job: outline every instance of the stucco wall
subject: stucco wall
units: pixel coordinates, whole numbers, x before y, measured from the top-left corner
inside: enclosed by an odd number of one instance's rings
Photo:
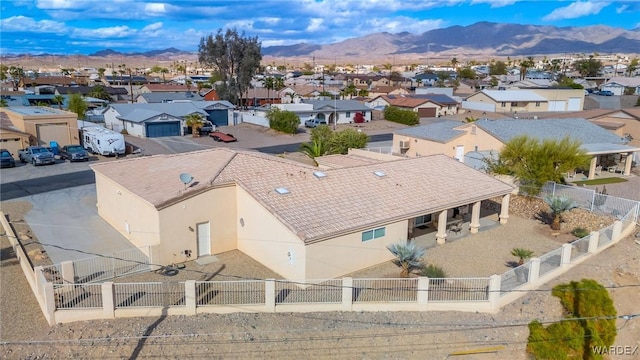
[[[632,134],[633,140],[627,145],[638,147],[640,147],[640,121],[627,115],[623,113],[616,113],[611,115],[597,118],[593,120],[602,121],[616,123],[620,123],[624,124],[624,127],[620,129],[623,134],[613,131],[618,135],[622,136],[626,133]]]
[[[238,225],[237,230],[238,238],[238,249],[271,269],[287,279],[300,280],[308,278],[305,274],[305,246],[299,238],[284,225],[269,211],[265,208],[244,190],[239,185],[236,189],[237,209],[237,217],[235,221]],[[272,196],[282,196],[274,194]]]
[[[235,185],[213,189],[160,210],[159,214],[160,238],[160,245],[159,250],[166,262],[178,262],[195,259],[197,255],[197,223],[210,222],[210,244],[211,254],[214,254],[236,249],[236,233],[237,229],[236,208],[236,200]],[[183,250],[191,250],[191,257],[186,259]]]
[[[32,145],[49,145],[49,141],[57,141],[60,146],[79,143],[79,137],[77,125],[77,115],[74,113],[57,109],[45,108],[40,115],[27,115],[12,111],[8,107],[4,112],[9,118],[16,128],[33,136],[32,140],[36,140],[40,136],[40,143],[34,141]]]
[[[408,221],[404,220],[396,223],[385,225],[385,236],[383,237],[362,242],[362,232],[355,233],[308,245],[306,250],[307,256],[306,273],[307,279],[324,279],[337,277],[393,259],[394,257],[385,246],[400,242],[406,243],[408,228]],[[375,226],[378,228],[383,226]]]
[[[159,216],[155,207],[111,180],[96,172],[96,180],[97,202],[98,214],[114,228],[137,247],[150,246],[155,246],[160,244],[159,230]],[[153,261],[156,262],[155,255],[155,251]]]

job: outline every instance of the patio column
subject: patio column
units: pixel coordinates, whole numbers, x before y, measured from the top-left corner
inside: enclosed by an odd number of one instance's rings
[[[478,233],[480,225],[480,213],[481,201],[477,201],[479,202],[475,202],[472,206],[471,216],[470,229],[470,233],[474,234]]]
[[[509,216],[508,214],[509,212],[510,194],[507,194],[502,197],[501,205],[501,209],[499,217],[500,224],[507,224]]]
[[[593,156],[590,162],[589,172],[588,175],[588,179],[594,179],[595,177],[595,171],[597,163],[597,156]]]
[[[624,175],[630,175],[631,168],[633,156],[633,153],[627,153],[626,157],[625,158],[625,164]]]
[[[446,232],[447,220],[447,216],[448,210],[444,210],[439,213],[438,218],[438,229],[436,234],[436,238],[437,244],[441,244],[439,245],[445,244],[446,239],[447,235]]]

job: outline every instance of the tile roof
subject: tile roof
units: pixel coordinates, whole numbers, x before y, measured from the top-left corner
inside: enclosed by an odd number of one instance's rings
[[[147,103],[162,103],[163,101],[184,100],[199,101],[204,99],[196,92],[154,92],[152,93],[142,93],[137,96],[144,98]]]
[[[476,125],[495,136],[503,142],[507,142],[516,136],[526,135],[541,140],[561,140],[565,137],[581,142],[583,145],[603,143],[614,144],[621,144],[625,142],[618,136],[599,126],[584,119],[577,118],[573,119],[540,119],[536,120],[524,119],[479,120],[475,122]]]
[[[463,122],[454,120],[444,120],[421,126],[407,128],[396,131],[395,134],[402,135],[445,143],[459,136],[463,135],[466,131],[454,129],[464,124]]]
[[[543,102],[548,101],[546,98],[532,91],[526,90],[482,90],[482,92],[491,98],[496,101],[501,102],[534,101],[539,101]]]
[[[318,179],[313,174],[318,168],[265,154],[219,148],[197,152],[137,158],[91,165],[93,170],[113,180],[158,208],[177,202],[181,199],[206,190],[211,186],[234,184],[243,189],[307,244],[441,210],[509,193],[513,187],[443,155],[409,158],[373,164],[325,170],[326,177]],[[194,182],[186,191],[179,179],[179,173],[188,172],[195,178]],[[291,192],[282,196],[274,190],[279,187],[285,187]],[[375,176],[373,171],[383,171],[386,175],[382,177]]]
[[[345,111],[371,111],[371,109],[360,102],[355,100],[319,100],[303,99],[301,103],[312,104],[313,106],[313,110],[328,109],[335,109]]]
[[[349,167],[372,164],[383,162],[380,160],[354,155],[326,155],[320,157],[314,158],[320,167],[333,168],[338,168]]]

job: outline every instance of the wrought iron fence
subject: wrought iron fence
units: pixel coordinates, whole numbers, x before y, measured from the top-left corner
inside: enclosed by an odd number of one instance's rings
[[[283,303],[340,303],[342,300],[342,279],[329,279],[325,280],[310,280],[295,282],[296,281],[275,280],[276,304]]]
[[[352,296],[353,302],[417,302],[418,278],[408,278],[406,279],[353,279],[353,283]]]
[[[539,257],[540,261],[539,276],[541,276],[558,268],[561,266],[562,248],[558,248],[543,255]]]
[[[513,269],[508,270],[501,275],[501,285],[500,287],[501,295],[504,295],[522,286],[528,282],[529,275],[529,271],[531,263],[528,262]]]
[[[577,240],[576,240],[571,243],[571,262],[580,258],[586,255],[588,252],[589,243],[590,235]]]
[[[489,278],[429,278],[429,291],[428,300],[431,302],[470,301],[489,301]]]
[[[165,283],[160,282],[156,283],[114,283],[115,308],[138,307],[158,307],[181,306],[185,306],[185,286],[184,282],[169,282]]]
[[[56,284],[54,287],[54,296],[56,309],[67,309],[90,308],[103,308],[102,284],[85,284],[81,285],[71,284]]]
[[[265,304],[265,282],[262,280],[247,280],[245,281],[234,281],[196,282],[196,305],[242,305]]]

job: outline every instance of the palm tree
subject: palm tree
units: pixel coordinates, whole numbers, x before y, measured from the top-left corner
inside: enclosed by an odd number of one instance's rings
[[[186,125],[192,129],[192,137],[199,137],[199,130],[204,124],[204,120],[201,114],[195,113],[193,113],[186,116],[185,115]]]
[[[0,99],[0,107],[8,107],[8,101],[7,103],[6,99]]]
[[[63,95],[57,94],[52,99],[53,102],[57,104],[58,104],[59,109],[62,109],[62,104],[63,104],[65,99]]]
[[[327,153],[328,149],[324,142],[320,141],[315,141],[314,141],[302,144],[300,148],[301,152],[306,155],[314,161],[315,166],[319,166],[315,158],[325,155]]]
[[[552,222],[550,226],[552,230],[561,230],[561,216],[563,213],[576,207],[576,205],[574,201],[566,196],[556,196],[546,195],[544,198],[545,203],[549,206],[551,210],[551,214],[553,218]]]
[[[92,87],[90,93],[89,91],[89,96],[99,99],[110,101],[112,100],[111,96],[109,95],[104,86],[98,85],[93,87]]]
[[[453,59],[452,57],[451,64],[454,69],[456,69],[459,62],[455,56]]]
[[[400,243],[388,245],[387,248],[397,259],[398,264],[402,267],[401,276],[408,276],[411,268],[418,267],[422,267],[422,259],[427,249],[417,246],[412,242],[406,244]]]
[[[267,90],[267,97],[270,101],[270,90],[275,89],[275,79],[271,76],[267,76],[267,77],[263,79],[263,84],[264,86]]]
[[[533,256],[534,252],[530,250],[522,248],[513,248],[511,252],[512,255],[517,257],[519,258],[518,265],[523,265],[525,261]]]

